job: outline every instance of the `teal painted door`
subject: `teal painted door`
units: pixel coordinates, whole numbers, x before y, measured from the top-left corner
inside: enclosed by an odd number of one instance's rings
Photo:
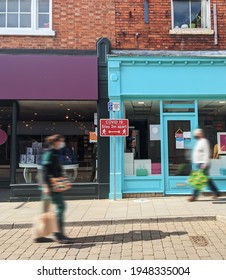
[[[192,145],[192,132],[195,128],[195,116],[191,115],[187,115],[175,114],[176,115],[164,116],[164,136],[163,138],[165,142],[164,145],[164,150],[163,154],[164,158],[164,188],[165,194],[191,194],[191,189],[187,182],[187,177],[191,170],[190,156]]]

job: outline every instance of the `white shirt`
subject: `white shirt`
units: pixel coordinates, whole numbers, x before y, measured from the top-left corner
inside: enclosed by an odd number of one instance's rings
[[[196,164],[200,164],[201,163],[207,165],[209,164],[210,160],[210,148],[208,140],[206,138],[202,138],[198,140],[197,141],[193,149],[192,154],[192,162]]]

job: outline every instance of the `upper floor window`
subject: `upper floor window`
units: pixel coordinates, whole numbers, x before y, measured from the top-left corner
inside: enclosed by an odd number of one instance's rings
[[[54,35],[54,32],[52,30],[52,0],[0,0],[0,34],[5,35]]]
[[[172,0],[173,24],[172,28],[210,28],[210,10],[209,1],[207,0]]]

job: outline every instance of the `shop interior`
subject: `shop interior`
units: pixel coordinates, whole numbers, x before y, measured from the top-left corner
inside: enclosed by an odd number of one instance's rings
[[[97,180],[96,174],[97,166],[97,143],[96,139],[91,139],[90,132],[95,132],[97,125],[95,118],[97,110],[97,101],[18,101],[17,132],[17,165],[16,180],[18,184],[22,184],[26,183],[25,176],[24,164],[38,164],[38,157],[45,147],[44,142],[46,136],[56,133],[60,133],[64,135],[66,139],[68,149],[62,156],[62,160],[67,169],[71,164],[74,169],[68,169],[66,172],[71,176],[75,183],[80,182],[92,182]],[[125,111],[125,118],[129,118],[129,135],[125,140],[125,176],[135,176],[138,168],[142,174],[142,169],[146,169],[145,175],[159,175],[162,171],[161,166],[160,117],[160,102],[156,100],[133,101],[124,101]],[[214,154],[215,146],[218,142],[218,133],[226,133],[226,100],[200,100],[198,103],[198,116],[199,126],[203,128],[211,146],[211,155],[213,163],[211,171],[213,175],[221,175],[220,170],[222,165],[222,161],[226,156],[226,152]],[[11,130],[12,116],[12,103],[1,100],[0,107],[0,186],[4,186],[9,182],[10,174]],[[184,149],[180,150],[176,149],[175,144],[169,147],[170,152],[169,159],[170,171],[170,175],[178,175],[179,166],[186,160]],[[32,183],[37,182],[37,165],[36,167],[28,169],[27,182]],[[171,124],[172,131],[176,132],[180,124],[175,122]],[[180,127],[185,131],[190,129],[184,123],[185,127]],[[187,175],[188,171],[183,174]]]
[[[138,176],[142,174],[147,176],[152,175],[157,175],[161,174],[160,126],[160,102],[157,100],[137,101],[124,101],[125,111],[125,117],[129,119],[129,136],[125,139],[124,160],[125,176]],[[210,141],[211,151],[211,159],[212,163],[210,172],[214,175],[221,175],[220,171],[226,156],[223,151],[221,154],[214,155],[214,151],[218,142],[218,134],[226,132],[225,122],[226,118],[226,100],[200,100],[198,103],[198,117],[199,127],[204,129],[206,137]],[[190,164],[189,145],[185,145],[182,149],[178,149],[175,144],[174,137],[175,133],[182,131],[182,132],[190,132],[190,126],[189,122],[173,121],[169,123],[168,131],[172,134],[167,136],[173,141],[168,141],[169,161],[169,175],[175,176],[188,175],[191,169]],[[170,104],[178,102],[178,101],[170,101],[166,102]],[[185,103],[190,101],[180,101]],[[187,111],[191,109],[183,109]],[[184,139],[188,142],[188,139]]]
[[[73,183],[80,182],[93,182],[97,180],[96,176],[97,158],[97,140],[94,136],[96,128],[96,119],[97,105],[96,101],[18,101],[17,134],[17,161],[16,184],[33,183],[37,183],[38,179],[38,167],[40,164],[42,151],[47,148],[45,144],[45,138],[50,135],[57,133],[61,134],[65,136],[66,148],[61,151],[60,159],[67,175]],[[7,141],[1,145],[0,169],[2,178],[9,179],[10,167],[10,145],[11,129],[12,111],[11,107],[2,106],[0,109],[0,128],[7,133]]]

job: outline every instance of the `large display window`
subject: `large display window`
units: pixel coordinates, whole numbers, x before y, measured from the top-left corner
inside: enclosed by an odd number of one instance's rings
[[[94,114],[95,116],[97,108],[96,102],[92,101],[31,101],[19,101],[19,116],[17,124],[18,162],[16,174],[16,184],[26,184],[38,183],[38,175],[41,168],[41,155],[46,148],[45,139],[49,135],[57,133],[61,134],[65,136],[66,147],[60,151],[59,157],[65,173],[73,183],[82,182],[92,182],[97,180],[96,176],[97,158],[97,140],[89,136],[95,132]]]
[[[168,165],[167,167],[169,176],[186,176],[190,174],[191,170],[190,158],[192,146],[192,141],[193,136],[189,121],[176,119],[167,122],[168,127],[167,142],[161,138],[160,130],[163,124],[160,123],[160,101],[154,100],[141,101],[138,100],[134,101],[124,101],[125,111],[125,116],[129,121],[129,136],[125,138],[124,153],[124,176],[149,176],[162,174],[161,149],[161,140],[168,144]],[[198,126],[204,130],[206,138],[209,140],[211,151],[211,158],[210,175],[217,176],[226,175],[226,151],[225,146],[226,140],[226,126],[225,122],[226,116],[226,100],[198,100]],[[164,113],[174,112],[183,114],[187,112],[192,114],[194,110],[188,106],[184,106],[181,110],[177,109],[168,109]],[[175,104],[177,105],[178,101],[169,100],[164,102],[167,108],[174,108]],[[179,101],[180,104],[186,104],[192,101]]]
[[[161,174],[161,157],[160,134],[160,102],[155,100],[151,101],[141,101],[125,101],[125,115],[128,120],[129,118],[129,136],[125,139],[124,162],[124,172],[125,176],[144,176],[157,175]]]
[[[10,180],[10,159],[11,141],[10,132],[11,128],[12,108],[10,102],[3,102],[3,100],[0,104],[0,186],[4,187],[8,185]]]
[[[219,176],[226,175],[226,154],[224,144],[226,143],[225,139],[226,131],[226,127],[225,123],[226,117],[226,100],[208,100],[202,101],[198,101],[199,117],[199,126],[203,128],[205,132],[206,138],[209,140],[211,149],[211,164],[209,172],[211,176]]]

